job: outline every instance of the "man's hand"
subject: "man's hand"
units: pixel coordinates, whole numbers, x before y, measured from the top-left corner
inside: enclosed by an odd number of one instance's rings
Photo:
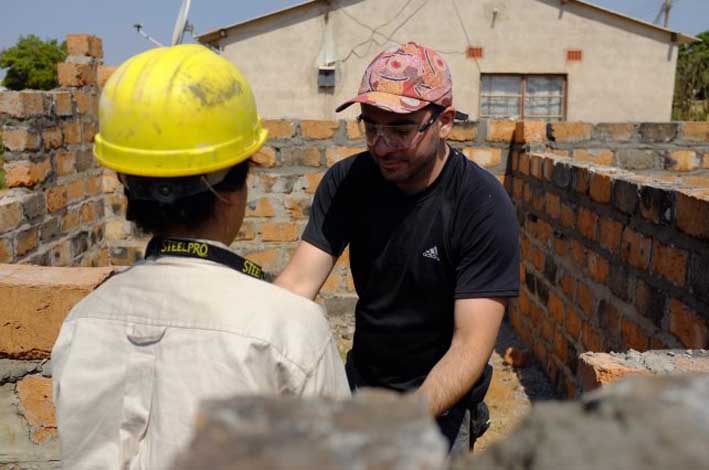
[[[506,299],[461,299],[455,301],[455,327],[451,347],[431,371],[418,391],[426,397],[430,414],[435,417],[449,409],[454,405],[471,389],[482,373],[494,347],[501,322],[504,315]]]
[[[274,284],[289,290],[294,293],[310,299],[314,299],[336,263],[337,258],[314,246],[304,241],[300,241],[292,258],[286,267],[275,280]]]

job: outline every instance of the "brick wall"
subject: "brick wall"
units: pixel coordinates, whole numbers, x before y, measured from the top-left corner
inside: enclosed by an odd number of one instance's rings
[[[0,262],[63,266],[78,265],[108,265],[108,252],[104,245],[105,198],[102,169],[97,167],[91,151],[93,137],[97,130],[98,72],[102,55],[101,39],[87,35],[68,35],[67,42],[69,56],[64,63],[58,64],[60,88],[49,91],[7,91],[0,94],[0,123],[4,152],[5,189],[0,189]]]
[[[519,152],[513,152],[506,184],[518,210],[521,227],[521,296],[511,310],[511,320],[517,332],[547,367],[548,374],[558,387],[573,396],[577,385],[577,356],[586,350],[594,352],[675,348],[706,348],[709,340],[709,278],[705,272],[709,262],[709,172],[704,168],[709,147],[709,123],[681,123],[638,125],[585,125],[566,123],[547,126],[548,135],[557,135],[555,142],[533,130],[540,125],[526,122],[518,125]],[[622,157],[632,151],[651,156],[643,165],[629,163]],[[542,148],[572,157],[525,151]],[[587,157],[592,151],[603,156],[602,164]],[[603,138],[608,139],[602,151],[595,144]],[[623,139],[618,139],[617,129],[624,129]],[[633,171],[618,168],[632,166]]]

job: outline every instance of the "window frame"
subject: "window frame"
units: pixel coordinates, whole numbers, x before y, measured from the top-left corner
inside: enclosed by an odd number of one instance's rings
[[[518,119],[543,119],[548,122],[551,122],[551,116],[525,116],[525,105],[527,94],[527,81],[529,77],[550,77],[562,79],[562,87],[561,114],[558,121],[566,121],[568,108],[568,75],[561,73],[530,73],[526,74],[520,73],[480,73],[479,100],[479,117],[485,119],[509,119],[509,117],[499,117],[483,114],[483,77],[520,77],[520,94],[519,92],[520,101],[519,105],[520,115]]]

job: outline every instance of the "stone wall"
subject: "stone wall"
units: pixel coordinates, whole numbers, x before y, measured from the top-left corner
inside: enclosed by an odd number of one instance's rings
[[[510,172],[505,182],[517,207],[521,228],[521,295],[511,310],[511,320],[516,331],[533,350],[558,388],[573,396],[577,387],[577,356],[586,350],[594,352],[675,348],[706,348],[709,338],[709,278],[706,273],[709,257],[709,174],[696,161],[707,152],[709,123],[694,123],[627,126],[634,142],[607,141],[603,163],[630,164],[621,157],[627,154],[629,144],[644,155],[652,155],[642,166],[645,170],[628,170],[588,162],[589,146],[583,147],[567,137],[551,142],[534,131],[535,123],[519,123],[518,130],[521,152],[515,152],[510,162]],[[599,135],[599,126],[550,125],[550,130],[585,128],[584,139]],[[526,153],[525,149],[550,147],[554,150],[568,152],[572,158],[550,154]],[[655,129],[652,139],[663,143],[648,143],[649,129]]]
[[[8,91],[0,93],[0,123],[4,152],[5,189],[0,189],[0,262],[63,266],[80,265],[91,266],[108,265],[108,253],[104,241],[105,198],[102,169],[98,168],[93,157],[91,147],[97,129],[98,75],[103,73],[101,39],[88,35],[67,35],[68,55],[65,63],[58,64],[60,88],[46,92],[38,91]]]

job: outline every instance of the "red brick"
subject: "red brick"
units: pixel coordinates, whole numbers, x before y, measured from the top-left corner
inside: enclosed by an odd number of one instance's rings
[[[305,197],[289,196],[284,199],[284,206],[287,212],[289,217],[293,219],[302,219],[307,217],[309,209],[311,205],[312,197]]]
[[[586,268],[587,264],[587,251],[583,244],[575,240],[571,240],[571,249],[572,257],[577,266],[582,270]]]
[[[557,295],[552,292],[550,292],[548,301],[547,306],[550,313],[557,323],[563,326],[564,324],[564,317],[565,307],[563,301]]]
[[[89,99],[87,93],[81,90],[75,90],[71,93],[76,104],[77,110],[80,114],[84,114],[88,112],[90,108],[90,104]]]
[[[80,212],[77,210],[67,210],[66,214],[62,216],[61,221],[61,229],[63,234],[69,233],[76,229],[79,225],[80,221]]]
[[[542,364],[546,364],[547,354],[546,349],[543,344],[542,341],[538,341],[534,343],[533,350],[536,358],[538,362]]]
[[[81,199],[85,198],[85,182],[83,178],[74,181],[66,185],[66,189],[67,199],[68,202],[74,202]]]
[[[300,124],[303,136],[306,140],[311,140],[328,139],[332,138],[339,127],[339,123],[334,121],[310,120],[303,120]]]
[[[103,58],[102,42],[101,38],[95,36],[84,34],[68,34],[66,37],[67,51],[69,56],[88,56],[96,58]]]
[[[67,192],[66,187],[62,186],[57,186],[47,190],[47,208],[49,212],[55,212],[59,210],[64,209],[67,205]]]
[[[503,120],[488,120],[487,141],[490,142],[498,142],[509,143],[513,141],[517,124],[515,121]]]
[[[109,79],[117,69],[117,67],[104,65],[99,64],[97,71],[97,83],[99,87],[103,88],[106,84]]]
[[[528,315],[530,307],[529,301],[529,297],[526,290],[522,289],[520,292],[520,295],[518,299],[518,304],[520,313],[524,316]]]
[[[361,131],[357,122],[355,121],[348,121],[346,125],[347,136],[349,140],[360,140],[362,137]],[[455,126],[454,129],[455,131]]]
[[[82,134],[83,138],[82,139],[83,143],[88,144],[93,143],[95,136],[97,132],[96,122],[88,120],[82,123]]]
[[[271,217],[275,216],[275,212],[272,203],[270,199],[266,197],[251,201],[247,204],[245,216],[250,217]]]
[[[529,258],[530,248],[530,241],[528,237],[524,236],[524,234],[523,234],[520,241],[520,252],[522,260],[526,260]]]
[[[686,122],[682,123],[681,128],[680,138],[684,140],[696,142],[709,142],[709,121],[703,122],[695,121],[697,122]]]
[[[688,234],[698,238],[709,239],[709,201],[683,194],[678,192],[676,195],[675,209],[676,208],[677,225],[679,229]]]
[[[26,187],[31,188],[44,181],[51,172],[51,163],[48,157],[43,160],[35,163],[27,160],[9,163],[5,165],[5,181],[7,186],[11,188],[18,187]]]
[[[512,183],[512,196],[514,200],[518,201],[522,200],[523,196],[524,180],[518,177],[517,178],[513,178]]]
[[[595,313],[595,304],[596,300],[588,285],[584,284],[586,283],[579,282],[577,288],[577,302],[582,311],[589,317],[593,317]]]
[[[564,274],[561,278],[560,283],[564,294],[572,298],[575,290],[576,283],[575,279],[569,274]]]
[[[602,217],[600,221],[600,244],[609,251],[614,254],[618,253],[622,237],[623,229],[623,224],[607,217]]]
[[[537,229],[538,237],[543,242],[545,246],[548,245],[549,240],[553,239],[554,233],[554,229],[550,224],[543,220],[539,220],[537,225]]]
[[[336,146],[334,147],[328,147],[326,150],[326,156],[327,166],[330,167],[334,165],[337,162],[344,159],[356,154],[361,153],[367,149],[360,147],[352,147]]]
[[[463,154],[470,160],[483,167],[488,168],[498,166],[502,160],[502,150],[498,148],[478,148],[468,147],[463,150]]]
[[[553,245],[554,251],[559,257],[565,257],[569,249],[569,243],[566,239],[554,237],[553,241]]]
[[[268,132],[268,137],[270,140],[283,139],[291,138],[294,134],[294,126],[291,121],[283,120],[266,120],[262,122],[264,127]]]
[[[53,98],[54,105],[54,109],[55,113],[59,116],[68,116],[72,115],[74,111],[73,106],[72,98],[70,93],[65,91],[54,91],[50,93]]]
[[[584,323],[582,329],[582,342],[584,346],[587,351],[596,352],[603,352],[605,349],[602,335],[597,329],[593,327],[588,323]]]
[[[62,133],[60,128],[54,127],[42,131],[42,139],[44,144],[44,148],[48,150],[60,148],[63,142]]]
[[[611,166],[613,165],[614,153],[609,149],[575,149],[573,153],[573,158],[575,161],[592,163],[598,165]]]
[[[45,111],[44,102],[44,93],[36,91],[5,91],[0,94],[0,114],[6,114],[12,117],[22,119],[33,116],[43,115]]]
[[[97,64],[80,64],[63,62],[57,64],[58,80],[61,87],[78,87],[97,84]]]
[[[281,148],[281,159],[284,165],[289,166],[305,166],[316,167],[320,166],[321,160],[321,150],[317,147],[308,147],[297,146],[293,147]]]
[[[256,232],[254,227],[254,223],[246,222],[242,224],[235,241],[254,240],[256,236]]]
[[[523,200],[528,204],[532,204],[532,189],[530,185],[525,181],[524,183],[523,196]]]
[[[671,300],[669,310],[669,331],[680,340],[685,347],[692,349],[705,349],[709,345],[708,340],[708,326],[706,320],[697,312],[675,298]]]
[[[555,329],[555,325],[553,321],[548,318],[543,318],[542,325],[541,333],[543,338],[549,343],[553,343]]]
[[[649,335],[639,326],[635,323],[627,319],[621,319],[621,330],[624,346],[629,349],[631,348],[640,351],[644,351],[648,349],[649,343]]]
[[[598,173],[594,173],[591,175],[590,188],[590,196],[594,201],[605,204],[610,203],[612,190],[612,180],[609,175]]]
[[[536,247],[532,247],[531,252],[533,265],[538,272],[542,272],[544,268],[545,258],[544,254],[541,250]]]
[[[55,168],[58,176],[64,176],[75,173],[76,152],[72,151],[62,150],[58,151],[55,157]]]
[[[522,153],[519,155],[518,172],[527,175],[530,173],[530,159],[529,154],[525,153]]]
[[[589,209],[581,206],[578,215],[577,225],[580,233],[586,238],[593,241],[597,240],[597,233],[599,218],[597,214]]]
[[[18,258],[23,256],[32,251],[36,249],[38,245],[38,236],[36,228],[32,228],[19,233],[16,237],[15,248],[15,253]]]
[[[573,175],[572,183],[574,191],[582,195],[586,195],[589,191],[591,178],[591,172],[587,168],[577,167],[572,169]]]
[[[80,221],[82,225],[93,225],[98,218],[96,207],[94,202],[88,202],[81,205],[80,211]]]
[[[543,164],[543,176],[545,181],[551,181],[552,179],[554,164],[554,160],[550,158],[546,157],[545,158]]]
[[[591,279],[600,284],[605,284],[608,278],[610,270],[610,266],[608,260],[601,256],[591,251],[588,254],[588,272]]]
[[[516,143],[540,143],[546,141],[546,129],[547,125],[545,121],[533,120],[525,120],[523,121],[517,121],[515,128],[514,139]]]
[[[569,308],[566,312],[566,319],[565,326],[567,331],[571,337],[575,340],[579,339],[583,326],[583,322],[575,309]]]
[[[676,150],[671,153],[668,159],[665,163],[665,168],[674,171],[692,171],[702,166],[702,159],[694,150]]]
[[[9,240],[5,239],[0,239],[0,263],[9,263],[13,261],[13,253],[11,244]]]
[[[52,380],[38,375],[34,375],[25,377],[17,383],[17,393],[22,412],[30,427],[31,432],[30,437],[35,444],[41,444],[57,436],[57,427],[52,389]]]
[[[470,123],[466,123],[464,124],[455,124],[451,130],[447,138],[450,141],[464,142],[465,141],[472,141],[476,139],[477,135],[477,128],[474,124]],[[349,124],[348,122],[348,137],[349,135]],[[361,136],[355,137],[360,139]]]
[[[2,136],[2,142],[7,150],[14,152],[21,152],[29,150],[36,150],[40,148],[40,137],[36,132],[25,127],[20,128],[4,128]]]
[[[578,376],[580,381],[580,385],[583,392],[588,392],[608,384],[616,382],[623,378],[634,375],[648,375],[647,370],[639,367],[635,368],[629,366],[620,360],[608,354],[602,353],[584,353],[579,357],[578,368]]]
[[[573,207],[564,203],[561,204],[560,219],[561,225],[566,228],[572,229],[576,229],[576,219],[577,217]]]
[[[622,234],[621,252],[623,260],[634,267],[643,270],[647,270],[649,265],[652,243],[652,239],[644,236],[626,227]]]
[[[86,181],[86,189],[87,195],[91,196],[95,196],[99,195],[102,191],[102,178],[101,174],[96,176],[87,178]]]
[[[553,347],[554,353],[557,357],[562,363],[567,363],[569,360],[568,342],[563,332],[557,329],[554,335],[553,343],[554,349]]]
[[[558,122],[550,124],[552,134],[556,142],[577,142],[591,139],[593,126],[589,123],[581,122]]]
[[[265,146],[261,148],[258,152],[251,157],[251,160],[259,166],[268,168],[272,167],[276,165],[276,152],[274,148]]]
[[[544,159],[539,155],[531,155],[530,160],[530,172],[533,177],[542,180],[544,179],[543,174],[543,165]]]
[[[341,277],[339,272],[333,270],[330,274],[321,288],[321,292],[327,294],[332,294],[341,292]]]
[[[656,241],[652,262],[652,268],[653,272],[657,273],[679,287],[684,287],[686,281],[688,254],[685,250],[679,249],[671,245],[666,245]]]
[[[262,224],[260,230],[263,241],[294,241],[298,239],[300,232],[298,225],[288,222],[271,222]]]
[[[595,126],[595,132],[602,140],[619,141],[627,141],[631,139],[636,126],[631,123],[600,123]]]
[[[77,120],[72,120],[70,121],[65,121],[63,124],[63,130],[65,143],[68,145],[80,144],[82,143],[81,128],[81,123]]]
[[[308,173],[304,175],[306,182],[306,186],[304,189],[306,193],[311,194],[315,193],[316,189],[324,175],[323,171],[318,173]]]

